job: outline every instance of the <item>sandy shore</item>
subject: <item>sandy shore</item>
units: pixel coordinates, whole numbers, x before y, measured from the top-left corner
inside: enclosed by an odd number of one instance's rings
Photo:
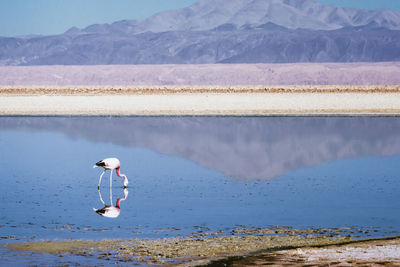
[[[0,87],[0,115],[283,115],[306,115],[321,114],[325,115],[348,114],[378,114],[382,115],[395,114],[400,114],[400,86],[329,86],[240,86],[236,87],[222,86],[206,86],[134,87],[87,87],[83,86],[67,87],[32,87],[6,86]]]

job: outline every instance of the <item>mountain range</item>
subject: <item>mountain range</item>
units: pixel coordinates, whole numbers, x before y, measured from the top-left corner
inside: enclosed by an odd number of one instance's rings
[[[375,62],[400,60],[400,12],[389,10],[367,10],[326,6],[314,0],[202,0],[186,8],[158,13],[146,19],[120,21],[110,24],[95,24],[82,29],[74,27],[59,35],[46,36],[4,37],[0,38],[0,65],[88,65],[111,64],[169,64],[262,63],[321,62]]]

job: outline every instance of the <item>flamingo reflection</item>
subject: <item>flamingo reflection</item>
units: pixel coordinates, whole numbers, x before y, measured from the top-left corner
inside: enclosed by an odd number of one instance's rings
[[[100,189],[98,189],[99,197],[104,206],[102,209],[97,209],[93,208],[94,211],[98,214],[105,217],[110,218],[117,218],[120,214],[120,205],[121,201],[127,200],[126,199],[128,195],[128,191],[126,187],[123,191],[124,193],[124,197],[118,198],[115,207],[112,203],[112,187],[110,187],[110,205],[107,205],[102,198],[101,194]]]

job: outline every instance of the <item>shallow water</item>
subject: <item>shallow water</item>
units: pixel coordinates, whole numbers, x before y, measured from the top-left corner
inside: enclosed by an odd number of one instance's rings
[[[400,234],[400,180],[397,175],[400,158],[400,118],[299,118],[175,117],[0,117],[0,168],[2,172],[0,181],[2,209],[0,216],[0,243],[32,240],[128,238],[154,238],[180,236],[196,231],[222,231],[226,234],[239,227],[253,227],[288,226],[296,228],[317,228],[350,227],[369,231],[365,234],[355,231],[354,235],[380,237]],[[121,162],[121,172],[127,175],[130,183],[126,200],[121,202],[120,215],[115,219],[101,217],[92,210],[103,208],[97,189],[97,182],[102,170],[91,168],[97,161],[108,157],[118,157]],[[124,197],[123,180],[113,173],[113,206],[118,198]],[[109,205],[109,171],[104,176],[100,192],[105,203]]]

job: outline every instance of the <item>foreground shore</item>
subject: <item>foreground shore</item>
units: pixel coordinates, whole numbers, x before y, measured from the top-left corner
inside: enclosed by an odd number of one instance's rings
[[[266,265],[279,266],[365,266],[400,266],[400,236],[394,238],[390,238],[371,240],[365,240],[350,242],[346,244],[320,246],[316,247],[306,247],[286,250],[263,252],[243,257],[232,257],[211,263],[209,266],[262,266]]]
[[[316,86],[207,86],[117,87],[113,86],[103,87],[88,87],[84,86],[66,87],[45,87],[35,86],[31,87],[11,86],[0,87],[0,115],[115,115],[119,116],[142,115],[320,115],[368,115],[372,114],[387,115],[400,115],[400,86],[393,85],[389,86],[336,86],[332,85]]]
[[[252,229],[241,228],[234,231],[229,235],[208,232],[198,233],[180,237],[159,239],[137,239],[90,241],[77,240],[18,243],[11,243],[4,246],[10,249],[20,251],[45,252],[62,257],[66,255],[73,255],[81,257],[98,259],[108,263],[129,263],[150,265],[197,266],[203,265],[212,266],[245,266],[264,265],[307,264],[318,265],[363,263],[368,264],[376,263],[382,265],[393,266],[400,263],[400,237],[391,237],[387,238],[362,240],[353,238],[348,229],[322,229],[300,230],[284,228]]]

